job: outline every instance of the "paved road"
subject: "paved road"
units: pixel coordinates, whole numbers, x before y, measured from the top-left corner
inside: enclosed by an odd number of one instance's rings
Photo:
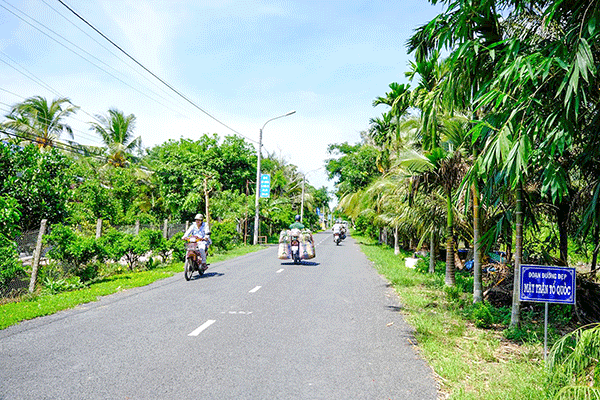
[[[0,399],[430,399],[436,399],[435,383],[430,369],[417,355],[409,328],[398,311],[400,306],[395,293],[374,270],[351,237],[335,247],[330,234],[315,234],[317,258],[298,266],[278,259],[273,247],[229,261],[213,264],[203,277],[186,282],[181,274],[142,288],[128,290],[64,312],[30,321],[0,331]]]

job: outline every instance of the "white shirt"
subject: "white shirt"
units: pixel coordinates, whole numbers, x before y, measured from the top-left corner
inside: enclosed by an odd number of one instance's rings
[[[187,238],[191,236],[196,236],[202,238],[207,237],[205,236],[210,235],[210,229],[207,223],[203,222],[199,228],[195,222],[188,228],[188,229],[185,233],[182,238],[183,239]]]

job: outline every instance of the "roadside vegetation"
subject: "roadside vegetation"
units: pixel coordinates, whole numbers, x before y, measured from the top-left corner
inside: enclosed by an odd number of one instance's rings
[[[600,8],[598,2],[486,0],[482,1],[430,0],[445,7],[442,12],[416,30],[407,42],[408,53],[415,57],[406,70],[407,83],[391,82],[386,92],[373,99],[373,106],[382,109],[382,115],[372,118],[359,143],[330,144],[331,158],[326,166],[331,178],[337,179],[338,210],[364,237],[391,247],[393,253],[428,254],[417,269],[428,272],[421,277],[397,275],[398,258],[392,264],[391,282],[400,287],[424,351],[452,398],[518,398],[585,399],[600,398],[600,381],[598,325],[600,321],[598,258],[600,251],[600,188],[598,154],[600,35]],[[550,304],[550,343],[563,343],[552,352],[549,363],[551,378],[543,379],[540,346],[543,335],[543,305],[520,301],[521,265],[576,268],[577,294],[573,306]],[[465,361],[458,356],[471,347],[478,352]],[[436,349],[429,349],[431,337],[436,337]]]
[[[569,306],[551,305],[549,320],[549,369],[545,368],[543,352],[544,324],[543,307],[536,307],[522,317],[522,327],[515,331],[508,329],[510,321],[510,307],[495,307],[488,303],[473,304],[472,288],[473,278],[471,273],[457,273],[457,285],[449,289],[444,282],[444,264],[438,261],[435,274],[428,273],[428,257],[423,257],[414,269],[405,267],[404,258],[414,254],[404,250],[397,256],[392,247],[378,244],[375,240],[354,233],[353,237],[359,241],[362,250],[373,263],[374,267],[389,281],[399,295],[404,319],[414,328],[417,350],[433,369],[442,397],[447,399],[508,400],[574,399],[597,398],[598,393],[592,387],[597,384],[597,356],[600,340],[599,327],[587,327],[576,335],[589,334],[582,340],[574,340],[572,335],[561,336],[563,332],[572,330]]]

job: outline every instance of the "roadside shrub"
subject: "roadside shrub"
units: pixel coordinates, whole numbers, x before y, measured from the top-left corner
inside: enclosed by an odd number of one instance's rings
[[[211,239],[213,243],[211,245],[216,252],[229,250],[233,248],[241,243],[241,234],[237,231],[236,226],[234,222],[221,222],[223,223],[216,222],[211,227]]]
[[[375,225],[373,217],[369,215],[362,214],[357,217],[355,225],[356,232],[360,235],[364,235],[370,238],[378,239],[378,230]]]
[[[163,237],[162,232],[158,230],[148,229],[144,229],[139,232],[139,236],[142,241],[146,241],[150,251],[157,252],[162,248],[165,241]]]
[[[101,243],[109,257],[116,262],[119,262],[122,258],[127,264],[128,268],[132,271],[139,263],[140,258],[150,250],[149,237],[145,235],[135,235],[119,232],[114,229],[110,229],[101,239]]]
[[[170,250],[172,260],[177,261],[184,262],[186,253],[185,242],[181,239],[181,235],[177,234],[167,241],[167,247],[169,252]]]
[[[469,307],[465,311],[468,318],[473,320],[476,327],[481,328],[490,328],[494,324],[495,320],[493,313],[494,307],[488,303],[482,302],[478,302]]]
[[[47,254],[48,258],[58,261],[62,267],[65,275],[75,275],[86,281],[93,279],[97,276],[98,270],[94,260],[104,260],[104,251],[98,244],[95,238],[82,235],[76,232],[70,228],[62,225],[54,225],[50,233],[44,237],[46,245],[51,247]]]
[[[78,276],[73,276],[75,277],[65,278],[54,280],[52,278],[48,277],[45,278],[42,283],[45,291],[51,294],[57,294],[66,291],[71,291],[80,289],[85,287]]]
[[[123,256],[122,252],[117,244],[121,242],[125,234],[113,228],[108,228],[99,239],[98,242],[104,253],[108,259],[118,262]]]
[[[517,326],[504,330],[504,336],[508,339],[515,342],[520,343],[539,343],[543,338],[543,324],[541,328],[532,324],[528,323],[523,323],[519,326]]]
[[[444,291],[446,295],[446,299],[450,302],[457,302],[461,299],[462,289],[462,288],[457,285],[453,286],[446,286],[444,287]]]

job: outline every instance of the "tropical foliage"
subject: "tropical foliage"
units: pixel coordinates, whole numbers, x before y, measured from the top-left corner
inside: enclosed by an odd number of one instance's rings
[[[416,251],[426,245],[434,256],[443,239],[446,243],[446,285],[453,286],[457,257],[453,254],[460,244],[473,249],[474,301],[483,301],[481,264],[491,250],[503,250],[514,264],[513,283],[518,286],[520,265],[524,260],[564,266],[584,259],[595,272],[600,242],[600,190],[598,176],[599,79],[597,67],[600,63],[599,28],[600,8],[598,1],[587,2],[487,0],[474,2],[461,0],[431,0],[445,6],[445,10],[429,22],[417,29],[408,42],[408,49],[415,57],[407,72],[408,84],[391,83],[388,92],[374,100],[373,106],[387,107],[381,117],[372,119],[361,144],[332,144],[330,149],[342,149],[342,155],[328,162],[330,178],[336,178],[341,210],[362,227],[367,219],[380,240],[386,241],[385,230],[393,231],[397,240]],[[366,168],[355,159],[358,148],[364,153],[372,152],[371,167],[377,166],[377,171]],[[519,324],[518,290],[514,290],[511,327]],[[523,238],[539,237],[543,231],[547,245],[540,248],[540,239],[524,243]],[[442,223],[446,226],[445,233],[438,229]]]

